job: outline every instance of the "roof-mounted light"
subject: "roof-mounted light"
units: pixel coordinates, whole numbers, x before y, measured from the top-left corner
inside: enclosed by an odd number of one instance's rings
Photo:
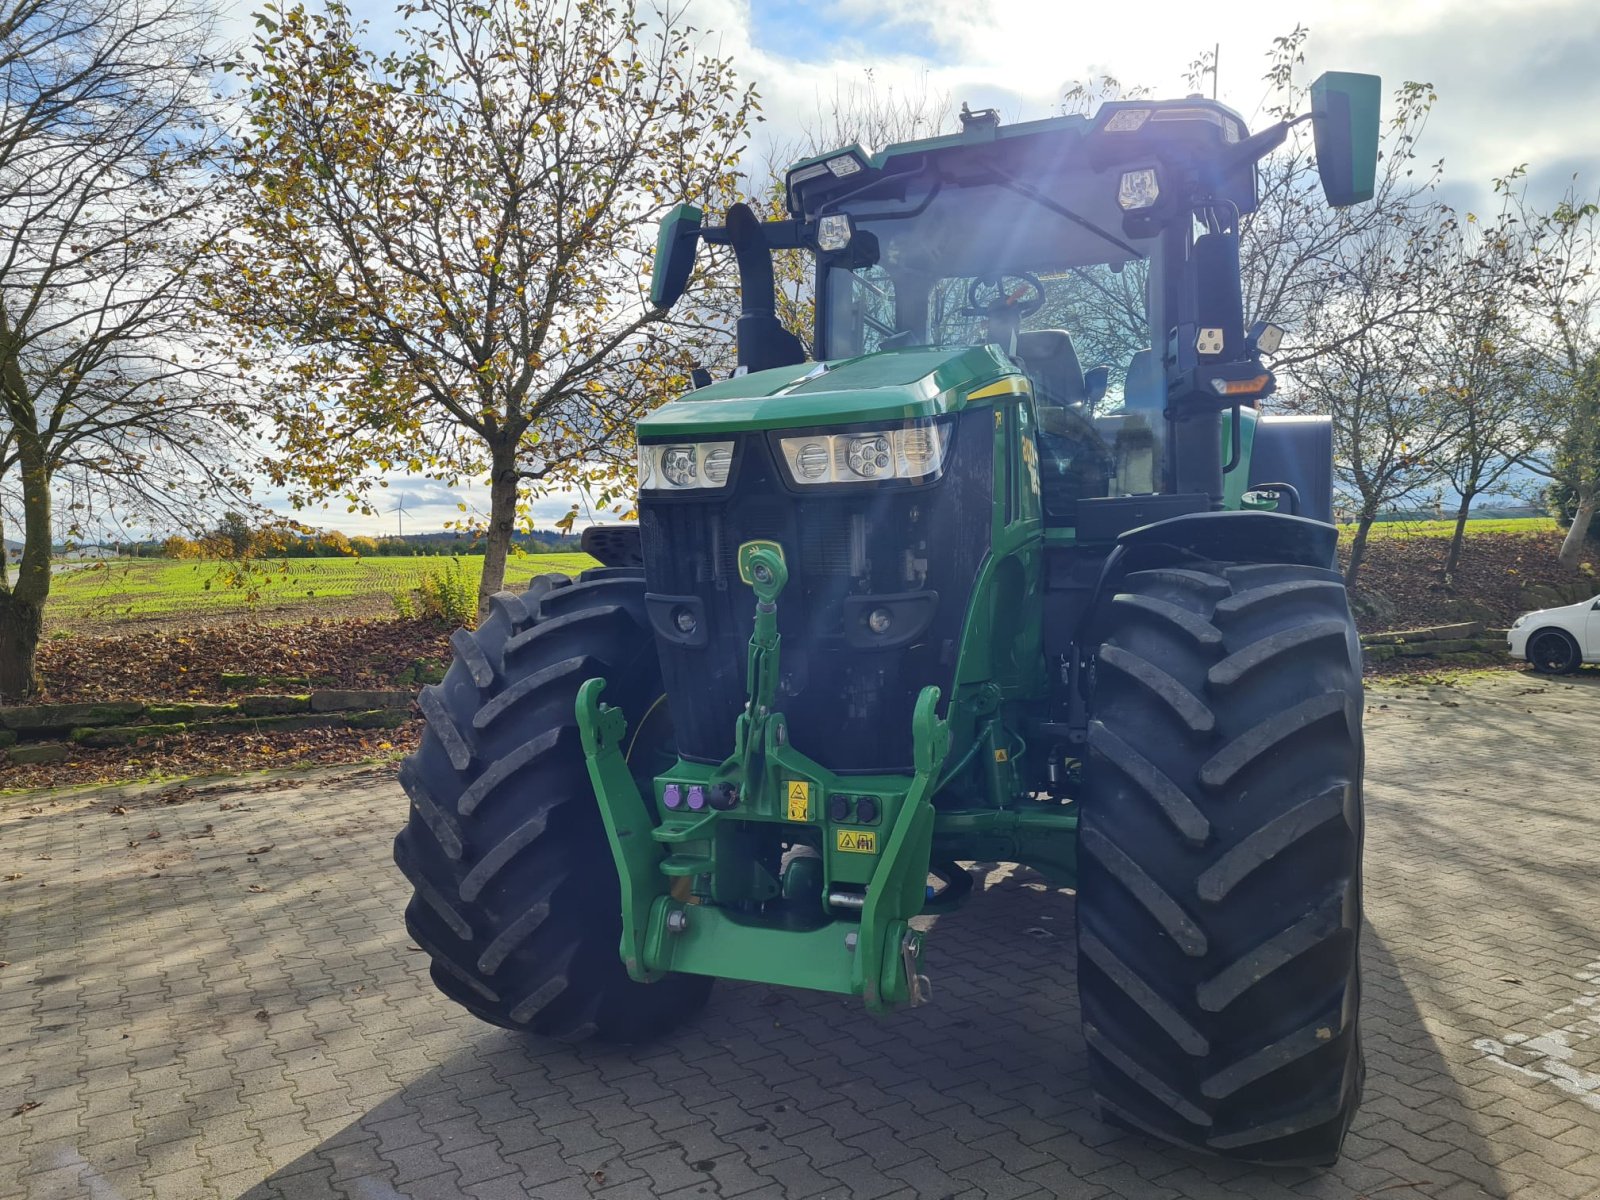
[[[1152,108],[1122,108],[1112,113],[1103,127],[1106,132],[1117,133],[1129,133],[1138,131],[1152,116]]]
[[[1157,172],[1154,168],[1142,168],[1122,173],[1120,178],[1117,196],[1119,207],[1126,212],[1136,211],[1151,208],[1158,202],[1161,194]]]
[[[843,250],[849,246],[853,233],[851,218],[848,214],[830,214],[820,218],[817,225],[817,245],[820,250],[831,253]]]
[[[864,162],[852,153],[845,153],[825,160],[825,167],[837,178],[843,178],[860,172],[864,167]]]

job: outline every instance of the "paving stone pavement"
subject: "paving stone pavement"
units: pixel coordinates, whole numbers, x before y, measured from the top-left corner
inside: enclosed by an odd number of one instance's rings
[[[247,784],[0,799],[0,1137],[0,1196],[53,1197],[539,1197],[949,1198],[958,1197],[1519,1197],[1573,1200],[1600,1192],[1600,672],[1547,684],[1511,674],[1467,687],[1370,692],[1364,1034],[1369,1066],[1366,1101],[1336,1169],[1283,1171],[1224,1164],[1101,1125],[1091,1110],[1076,1009],[1072,898],[1025,872],[994,869],[986,893],[937,925],[928,953],[935,1003],[878,1021],[838,998],[745,985],[720,985],[703,1015],[668,1041],[642,1048],[568,1047],[532,1041],[477,1023],[436,994],[399,921],[406,891],[388,856],[405,804],[389,769],[327,771]]]

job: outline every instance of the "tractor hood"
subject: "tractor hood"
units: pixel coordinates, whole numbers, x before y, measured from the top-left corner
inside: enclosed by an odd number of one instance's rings
[[[807,362],[734,377],[700,388],[662,406],[638,422],[638,437],[653,440],[773,428],[804,428],[928,417],[959,410],[976,392],[1020,370],[997,346],[975,347],[899,349],[830,362]]]

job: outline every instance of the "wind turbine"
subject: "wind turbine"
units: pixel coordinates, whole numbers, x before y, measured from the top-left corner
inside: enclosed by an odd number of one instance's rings
[[[403,519],[407,512],[406,507],[407,494],[403,493],[398,496],[395,506],[386,511],[395,513],[397,517],[397,536],[403,538]]]

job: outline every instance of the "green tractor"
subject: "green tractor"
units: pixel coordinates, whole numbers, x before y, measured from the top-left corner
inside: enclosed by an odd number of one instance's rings
[[[414,888],[406,923],[444,994],[492,1024],[561,1039],[643,1040],[690,1019],[718,977],[839,993],[879,1014],[930,998],[919,915],[949,911],[973,891],[972,861],[1022,863],[1076,895],[1078,984],[1092,1085],[1103,1117],[1167,1140],[1254,1162],[1327,1164],[1336,1158],[1363,1086],[1358,1032],[1362,752],[1360,650],[1335,559],[1329,422],[1261,414],[1279,329],[1244,323],[1238,225],[1256,207],[1256,161],[1284,140],[1291,121],[1251,134],[1232,109],[1193,98],[1105,103],[1097,113],[1003,126],[992,112],[964,113],[962,132],[867,153],[854,146],[795,165],[786,175],[787,220],[763,222],[739,205],[715,228],[681,205],[661,227],[652,299],[667,308],[685,291],[699,241],[731,248],[741,275],[737,370],[663,405],[639,422],[639,523],[590,529],[583,544],[605,566],[499,595],[475,632],[458,631],[448,677],[421,694],[426,736],[400,772],[411,806],[394,857]],[[1331,74],[1311,90],[1318,169],[1334,206],[1371,198],[1377,157],[1379,80]],[[773,253],[809,250],[816,265],[812,352],[775,317]]]

